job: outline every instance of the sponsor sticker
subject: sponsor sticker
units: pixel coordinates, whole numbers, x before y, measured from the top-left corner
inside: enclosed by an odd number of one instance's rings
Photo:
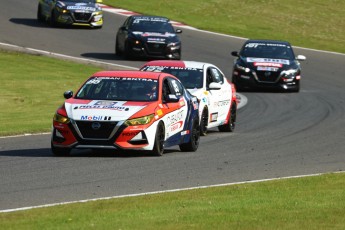
[[[219,107],[226,106],[230,104],[230,100],[222,100],[224,101],[219,101],[214,103],[215,108],[216,107]]]
[[[160,109],[158,110],[157,111],[157,115],[161,117],[163,115],[163,111]]]
[[[254,66],[263,67],[276,67],[280,68],[284,65],[279,63],[263,62],[254,62]],[[259,68],[258,69],[259,71]]]
[[[99,121],[103,121],[101,120],[107,121],[111,120],[111,116],[95,116],[85,115],[81,115],[80,120],[86,120]]]
[[[76,6],[67,6],[67,9],[70,10],[75,10],[90,11],[94,11],[97,9],[93,7],[89,7],[74,5]]]
[[[210,121],[213,122],[217,121],[218,115],[218,113],[212,113],[210,116]]]
[[[278,68],[272,67],[262,66],[258,66],[257,69],[259,71],[267,71],[276,72],[280,69]]]
[[[281,59],[262,58],[258,58],[248,57],[247,60],[247,62],[252,63],[276,63],[288,65],[290,64],[290,61],[289,60]]]
[[[170,124],[169,131],[172,132],[173,132],[181,128],[183,124],[183,121],[178,121],[180,122],[175,123],[171,125]]]
[[[136,136],[139,132],[123,132],[121,135],[125,137],[132,137]]]

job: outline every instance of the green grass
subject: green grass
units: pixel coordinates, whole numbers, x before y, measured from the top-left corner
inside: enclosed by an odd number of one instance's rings
[[[197,28],[226,34],[248,38],[272,39],[287,40],[295,46],[345,53],[345,0],[304,0],[306,1],[294,0],[285,1],[277,0],[173,0],[163,0],[159,1],[155,0],[147,0],[143,1],[133,0],[103,0],[104,4],[145,14],[158,15],[166,16],[175,21],[181,22]]]
[[[0,68],[2,71],[0,77],[1,84],[0,99],[0,136],[50,131],[52,123],[53,116],[56,110],[64,102],[63,92],[67,90],[77,90],[83,81],[93,73],[99,70],[99,68],[64,61],[58,59],[12,52],[0,51]]]
[[[0,225],[2,229],[147,229],[252,229],[345,229],[345,174],[341,173],[295,179],[285,179],[273,181],[200,189],[170,193],[158,194],[80,203],[8,213],[0,213]]]

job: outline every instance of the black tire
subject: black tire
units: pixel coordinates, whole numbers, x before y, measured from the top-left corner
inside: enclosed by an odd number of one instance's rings
[[[238,82],[237,83],[237,78],[233,76],[232,78],[232,82],[235,86],[236,91],[241,92],[239,91],[244,91],[244,87]]]
[[[51,145],[51,149],[52,153],[56,156],[69,156],[70,154],[71,149],[69,148],[64,148],[54,147],[52,143]]]
[[[199,120],[197,119],[196,118],[193,122],[191,133],[191,137],[189,142],[179,145],[181,151],[188,152],[194,152],[198,149],[200,138],[200,131]]]
[[[290,91],[291,92],[298,93],[300,90],[300,83],[298,82],[295,88]]]
[[[224,132],[233,132],[235,128],[236,117],[237,111],[237,107],[235,103],[234,102],[230,110],[230,118],[228,123],[220,126],[218,127],[219,131]]]
[[[43,18],[41,6],[42,5],[38,4],[37,15],[37,20],[40,21],[44,21],[44,16]]]
[[[49,21],[49,25],[52,27],[56,27],[57,26],[56,17],[54,11],[52,11]]]
[[[164,146],[165,134],[165,130],[164,126],[162,122],[160,122],[157,127],[155,138],[154,146],[152,152],[153,155],[156,156],[162,156],[164,152]]]
[[[118,42],[116,39],[115,50],[115,54],[118,56],[122,56],[122,53],[119,48]]]
[[[200,123],[200,134],[201,136],[205,136],[207,135],[207,131],[208,117],[208,110],[205,108],[202,113]]]
[[[129,46],[127,41],[126,41],[124,50],[123,55],[125,59],[132,59],[132,56],[130,52]]]

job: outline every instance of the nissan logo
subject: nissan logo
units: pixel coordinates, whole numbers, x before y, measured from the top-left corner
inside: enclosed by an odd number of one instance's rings
[[[268,77],[271,75],[271,72],[265,72],[265,76]]]
[[[101,125],[99,122],[93,122],[91,126],[92,128],[92,129],[96,130],[100,129]]]

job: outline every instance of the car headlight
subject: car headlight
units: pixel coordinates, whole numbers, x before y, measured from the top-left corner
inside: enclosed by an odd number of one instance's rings
[[[251,70],[247,67],[242,66],[238,64],[237,63],[235,67],[237,67],[235,68],[241,70],[247,73],[251,72],[249,71]]]
[[[126,121],[124,124],[128,126],[143,125],[148,124],[153,120],[154,116],[154,114],[152,114],[150,115],[138,118],[131,119]]]
[[[102,20],[103,16],[104,15],[100,12],[98,12],[94,14],[93,19],[94,22],[98,22],[98,21]]]
[[[177,43],[171,43],[167,44],[167,47],[171,50],[175,50],[180,48],[180,45]]]
[[[70,122],[70,119],[67,117],[61,115],[57,113],[54,115],[54,116],[53,120],[60,123],[66,124]]]
[[[285,70],[281,72],[281,75],[285,77],[294,77],[298,71],[297,69],[288,69],[290,70]]]
[[[57,6],[56,9],[57,11],[64,14],[69,13],[69,10],[62,8]]]

